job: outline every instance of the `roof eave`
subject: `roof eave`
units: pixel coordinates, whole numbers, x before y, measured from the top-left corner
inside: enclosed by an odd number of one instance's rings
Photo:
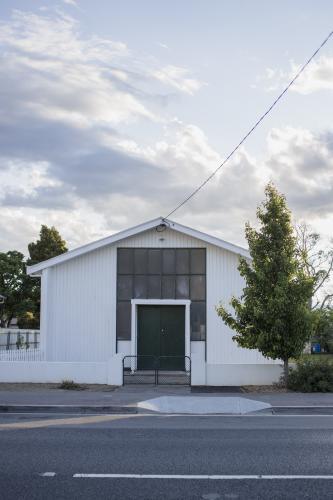
[[[177,230],[195,238],[200,239],[215,246],[217,246],[231,252],[242,256],[247,258],[251,258],[250,257],[249,251],[245,248],[239,246],[225,241],[221,239],[207,234],[202,232],[172,221],[165,219],[170,225],[175,230]]]
[[[156,226],[162,222],[162,218],[159,217],[128,229],[124,230],[102,239],[87,244],[52,258],[31,266],[27,266],[27,274],[31,275],[35,275],[44,269],[61,263],[84,254],[103,247],[104,246],[132,236],[136,234],[150,229]]]
[[[27,274],[34,276],[41,276],[43,270],[50,267],[57,265],[87,253],[117,242],[153,228],[164,222],[165,222],[174,230],[180,232],[231,252],[250,259],[249,251],[242,247],[238,246],[202,232],[164,218],[159,217],[154,219],[107,237],[82,246],[60,255],[34,265],[27,267]]]

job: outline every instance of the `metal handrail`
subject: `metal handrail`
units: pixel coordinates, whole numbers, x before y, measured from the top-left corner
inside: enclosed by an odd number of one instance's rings
[[[179,355],[171,356],[173,355],[167,356],[168,355],[164,356],[159,356],[158,358],[159,364],[156,375],[157,385],[159,384],[159,372],[161,371],[168,372],[168,371],[172,372],[174,370],[166,370],[162,368],[161,367],[161,360],[168,359],[177,359],[184,360],[184,370],[180,370],[180,371],[184,371],[185,374],[189,374],[189,385],[191,385],[191,360],[190,356],[183,356]],[[187,369],[187,368],[187,363],[188,361],[189,369]]]
[[[159,371],[163,371],[163,368],[161,368],[161,360],[166,359],[181,359],[185,361],[184,366],[184,372],[189,375],[190,386],[191,384],[191,360],[190,356],[184,356],[178,355],[174,356],[170,355],[171,356],[139,355],[125,355],[122,360],[123,375],[122,382],[124,386],[125,371],[129,368],[133,373],[137,370],[137,363],[138,359],[148,359],[152,360],[151,368],[143,368],[139,371],[147,371],[154,372],[154,381],[155,385],[158,385],[159,377]],[[134,369],[132,363],[130,367],[125,367],[125,364],[129,359],[134,361]],[[169,370],[171,372],[173,371]]]
[[[154,382],[156,386],[156,379],[157,375],[156,374],[158,362],[157,361],[157,357],[153,355],[127,355],[125,356],[124,356],[122,361],[123,371],[123,386],[124,384],[124,376],[126,367],[125,366],[125,360],[134,360],[135,364],[135,368],[133,370],[132,365],[130,368],[132,372],[136,371],[137,369],[137,360],[140,358],[150,359],[153,361],[152,366],[153,367],[146,370],[147,371],[153,371],[154,373]],[[142,370],[145,371],[145,369]]]
[[[155,363],[158,359],[158,357],[154,355],[125,355],[123,358],[122,363],[123,361],[123,366],[124,368],[125,360],[128,359],[132,359],[145,358],[149,358],[155,360]]]

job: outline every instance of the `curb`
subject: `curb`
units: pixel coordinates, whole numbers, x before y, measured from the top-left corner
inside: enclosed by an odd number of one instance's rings
[[[3,413],[57,413],[61,414],[65,413],[80,414],[133,414],[139,413],[135,407],[125,406],[104,406],[92,405],[88,406],[72,405],[0,405],[0,414]]]
[[[120,406],[115,405],[111,406],[99,405],[90,405],[86,406],[78,405],[0,405],[0,414],[11,413],[35,413],[58,414],[140,414],[142,409],[134,406]],[[260,414],[267,413],[273,415],[333,415],[333,406],[321,406],[273,406],[269,408],[250,413]],[[147,411],[150,413],[157,413],[154,411]],[[233,416],[234,414],[227,414]]]
[[[333,406],[323,406],[316,405],[318,406],[272,406],[272,413],[276,415],[333,415]]]

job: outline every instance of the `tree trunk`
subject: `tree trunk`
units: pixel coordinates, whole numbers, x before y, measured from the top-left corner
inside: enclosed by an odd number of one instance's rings
[[[9,317],[8,315],[5,321],[5,328],[9,328],[10,326],[10,324],[13,318],[13,317],[12,313]]]
[[[288,358],[284,360],[284,382],[286,388],[288,385],[289,367],[289,360]]]

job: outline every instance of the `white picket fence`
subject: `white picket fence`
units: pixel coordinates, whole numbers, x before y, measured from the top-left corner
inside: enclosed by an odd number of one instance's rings
[[[43,359],[42,351],[38,348],[29,349],[21,348],[23,349],[9,350],[0,350],[0,362],[3,361],[42,361]]]

